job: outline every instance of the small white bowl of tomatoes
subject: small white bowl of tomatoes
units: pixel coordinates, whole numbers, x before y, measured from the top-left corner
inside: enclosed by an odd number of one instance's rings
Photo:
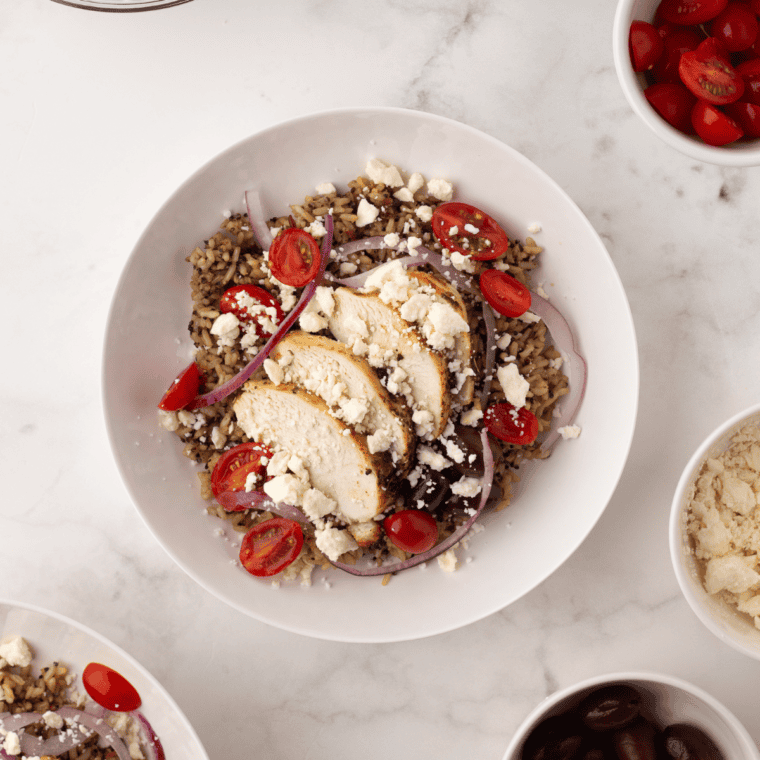
[[[619,0],[613,30],[613,55],[621,87],[634,112],[665,142],[690,157],[710,163],[731,166],[760,166],[760,0]]]

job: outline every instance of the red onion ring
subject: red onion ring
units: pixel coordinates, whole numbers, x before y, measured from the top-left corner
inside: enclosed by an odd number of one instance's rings
[[[277,504],[263,491],[228,491],[219,494],[216,498],[218,503],[227,511],[240,511],[248,508],[272,512],[282,517],[302,523],[311,524],[306,516],[299,508],[292,505],[283,503]]]
[[[81,730],[80,726],[98,734],[117,754],[120,760],[131,760],[129,752],[118,733],[102,718],[69,706],[64,706],[54,712],[72,725],[67,726],[66,731],[44,739],[22,732],[19,736],[21,751],[26,756],[42,756],[47,755],[57,757],[79,745],[92,735]],[[42,714],[35,712],[27,712],[0,718],[0,725],[4,731],[18,731],[32,724],[43,721]],[[2,760],[16,760],[0,749]]]
[[[361,568],[336,561],[331,561],[332,565],[350,574],[357,576],[374,576],[396,573],[424,563],[440,555],[455,545],[465,537],[479,517],[489,497],[494,478],[494,462],[488,434],[485,428],[481,432],[481,439],[483,446],[484,472],[479,505],[473,514],[449,536],[431,549],[425,552],[413,556],[403,561],[388,565],[384,565],[366,568]]]
[[[159,739],[149,722],[141,712],[134,712],[133,715],[138,721],[142,730],[142,742],[149,755],[148,760],[166,760],[165,752]]]
[[[245,192],[245,199],[249,221],[256,240],[259,245],[264,251],[268,251],[273,240],[263,209],[260,191],[252,189]]]
[[[315,278],[305,288],[297,304],[280,325],[264,346],[248,365],[228,381],[209,392],[198,396],[185,408],[189,410],[195,410],[215,403],[225,398],[240,388],[262,365],[273,349],[295,322],[314,295],[318,286],[322,279],[328,262],[332,245],[333,227],[332,215],[327,214],[325,226],[327,231],[321,246],[321,258],[320,269]]]

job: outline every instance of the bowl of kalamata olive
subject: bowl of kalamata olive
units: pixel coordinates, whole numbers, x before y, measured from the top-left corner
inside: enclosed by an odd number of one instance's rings
[[[760,752],[744,727],[730,711],[714,698],[696,686],[669,675],[641,672],[629,672],[597,676],[556,692],[541,703],[525,719],[510,742],[503,760],[759,760]]]
[[[709,163],[730,166],[760,166],[760,0],[619,0],[613,27],[613,55],[620,85],[633,111],[666,143],[688,156]]]

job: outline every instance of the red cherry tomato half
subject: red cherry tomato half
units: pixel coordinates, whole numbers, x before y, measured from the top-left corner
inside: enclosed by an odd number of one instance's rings
[[[682,84],[673,82],[664,82],[651,85],[645,89],[644,95],[658,114],[675,128],[685,133],[693,132],[691,121],[691,113],[697,98]]]
[[[223,492],[244,490],[248,476],[254,473],[257,477],[257,481],[263,486],[263,482],[269,479],[267,475],[266,466],[272,455],[271,449],[262,443],[254,442],[246,442],[226,451],[222,454],[214,467],[211,477],[211,487],[215,498]],[[246,507],[240,507],[238,511],[242,511]]]
[[[739,101],[723,106],[724,112],[739,125],[745,137],[754,138],[760,138],[760,105],[743,101]]]
[[[205,379],[194,361],[178,375],[167,390],[159,403],[157,408],[167,411],[177,411],[187,406],[196,396]]]
[[[657,10],[657,16],[663,20],[676,24],[687,25],[701,24],[714,18],[726,7],[728,0],[662,0]]]
[[[409,509],[396,512],[386,517],[383,523],[386,533],[393,544],[405,552],[417,554],[427,551],[435,545],[438,539],[438,527],[435,519],[430,513],[416,509]]]
[[[432,226],[434,234],[443,247],[480,260],[490,260],[498,258],[508,250],[509,244],[508,237],[495,220],[484,212],[469,204],[458,202],[450,202],[439,205],[433,213]]]
[[[698,28],[681,27],[667,23],[659,27],[659,31],[663,38],[664,51],[651,71],[651,75],[655,82],[675,82],[682,84],[678,68],[682,54],[696,49],[705,38]]]
[[[295,228],[288,228],[281,231],[273,241],[270,247],[269,256],[270,269],[275,278],[284,284],[294,287],[303,287],[313,280],[319,271],[321,260],[321,253],[320,248],[315,239],[310,234],[303,230]]]
[[[239,555],[241,563],[248,572],[259,577],[269,577],[282,571],[298,557],[304,542],[303,532],[299,523],[285,518],[274,517],[252,527],[243,538]]]
[[[731,118],[715,106],[702,100],[697,100],[692,113],[692,123],[695,130],[705,143],[715,146],[721,146],[736,141],[744,135],[740,126]]]
[[[491,405],[484,414],[484,423],[488,432],[497,438],[506,442],[519,445],[526,445],[531,443],[536,439],[538,432],[538,421],[534,414],[525,407],[517,408],[507,401]]]
[[[713,19],[710,25],[710,32],[723,46],[727,51],[734,52],[745,50],[753,45],[757,37],[758,31],[758,20],[756,15],[748,6],[738,2],[729,2],[725,9]]]
[[[497,269],[487,269],[480,276],[479,283],[482,294],[491,307],[499,313],[511,318],[517,317],[523,314],[531,307],[531,294],[527,287],[508,274]]]
[[[129,712],[135,710],[141,706],[141,696],[128,680],[118,672],[103,664],[91,662],[84,668],[82,676],[83,684],[89,696],[99,705],[110,711]]]
[[[657,29],[648,22],[638,20],[632,22],[629,34],[629,51],[634,71],[641,72],[651,69],[664,51],[664,42]]]
[[[283,319],[283,314],[280,303],[273,295],[263,288],[249,284],[245,284],[232,287],[225,291],[220,301],[220,311],[224,313],[233,313],[242,322],[256,322],[256,331],[259,336],[271,335],[273,331],[265,330],[264,325],[269,321],[276,327]]]
[[[683,53],[679,65],[679,73],[683,82],[692,93],[706,102],[718,105],[729,103],[741,98],[745,86],[742,78],[733,67],[726,53],[715,38],[706,38],[696,50]]]
[[[753,59],[739,64],[736,68],[737,73],[741,76],[745,84],[745,90],[741,100],[753,103],[760,105],[760,59]]]
[[[758,15],[760,15],[760,0],[751,0],[750,2],[750,6],[753,11],[754,12]]]

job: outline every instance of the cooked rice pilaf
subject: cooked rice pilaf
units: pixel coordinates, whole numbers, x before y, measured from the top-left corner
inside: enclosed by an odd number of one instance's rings
[[[332,214],[334,225],[333,253],[326,272],[336,279],[354,275],[409,252],[385,248],[340,255],[339,246],[359,238],[391,235],[416,236],[431,250],[442,252],[430,222],[430,212],[442,202],[433,183],[424,183],[412,193],[400,194],[398,189],[359,175],[342,193],[330,185],[320,186],[320,191],[291,206],[288,214],[269,220],[273,231],[293,226],[309,231],[320,226],[326,214]],[[217,232],[190,253],[192,310],[188,333],[197,349],[195,360],[205,377],[205,390],[217,387],[237,374],[252,359],[237,346],[223,346],[211,329],[219,314],[220,298],[233,285],[254,284],[265,289],[282,302],[286,313],[293,307],[298,293],[271,278],[265,255],[257,243],[247,215],[234,212],[222,221]],[[539,439],[530,445],[517,446],[491,438],[495,462],[494,489],[487,508],[499,510],[507,506],[518,476],[515,471],[523,460],[549,456],[540,446],[541,433],[550,430],[556,402],[568,392],[568,380],[561,369],[562,357],[551,343],[544,322],[523,317],[512,319],[495,313],[499,351],[496,364],[513,361],[529,384],[526,406],[539,420]],[[273,516],[264,511],[227,512],[213,500],[209,477],[222,452],[249,440],[237,421],[232,408],[235,395],[194,412],[164,413],[162,423],[184,442],[184,455],[204,466],[199,474],[202,498],[211,500],[207,512],[229,522],[236,532],[245,533],[254,524]],[[524,242],[510,239],[509,251],[496,262],[451,259],[452,264],[476,277],[488,265],[495,265],[528,287],[542,249],[528,236]],[[474,408],[479,409],[478,390],[483,383],[486,337],[480,299],[468,293],[461,293],[467,307],[475,385]],[[313,566],[329,568],[330,564],[308,534],[300,557],[276,578],[288,579],[299,578],[308,585]],[[464,500],[437,513],[439,539],[451,533],[463,520],[473,500]],[[378,562],[390,556],[403,559],[409,556],[384,537],[370,551]],[[379,211],[374,222],[357,227],[359,204],[364,198]],[[505,400],[505,394],[494,374],[487,405]],[[361,549],[342,555],[342,562],[355,562],[366,552]],[[409,498],[408,487],[398,483],[399,505]],[[261,369],[255,377],[267,377]]]

